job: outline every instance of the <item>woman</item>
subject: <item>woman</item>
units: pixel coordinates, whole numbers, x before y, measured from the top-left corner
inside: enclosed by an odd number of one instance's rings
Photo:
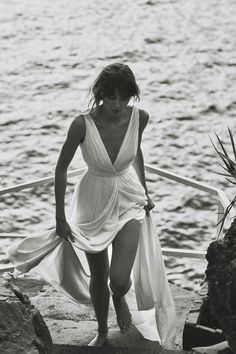
[[[90,110],[75,117],[70,127],[56,166],[55,181],[56,215],[56,229],[41,235],[25,239],[17,246],[11,248],[9,254],[17,269],[24,272],[38,265],[38,269],[45,279],[76,301],[85,304],[92,301],[98,324],[98,333],[89,345],[94,346],[102,346],[106,340],[108,329],[107,323],[110,293],[111,291],[118,324],[122,332],[128,331],[132,322],[131,315],[125,296],[131,288],[131,271],[133,270],[136,304],[136,309],[132,311],[135,325],[146,338],[160,341],[167,346],[173,326],[174,318],[174,307],[165,275],[164,266],[158,241],[154,234],[154,229],[148,213],[155,206],[148,194],[145,178],[141,142],[142,134],[148,121],[148,113],[128,104],[131,98],[139,99],[139,89],[132,71],[127,65],[116,63],[104,68],[96,80],[92,88],[94,103]],[[66,187],[66,177],[67,169],[79,144],[88,169],[77,185],[73,196],[68,221],[65,212],[64,203]],[[148,310],[155,308],[156,323],[152,334],[146,323],[151,322]],[[107,248],[112,244],[112,255],[109,263]],[[88,269],[86,265],[84,254],[87,260]]]

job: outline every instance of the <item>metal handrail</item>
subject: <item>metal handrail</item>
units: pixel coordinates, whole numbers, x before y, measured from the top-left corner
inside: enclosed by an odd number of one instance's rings
[[[225,210],[230,203],[224,192],[220,189],[197,181],[191,178],[184,177],[173,173],[168,172],[165,170],[155,167],[154,167],[149,164],[145,164],[145,169],[150,172],[158,174],[159,176],[197,189],[201,190],[205,192],[214,194],[218,195],[221,202]],[[54,176],[50,176],[42,179],[32,181],[15,186],[5,188],[0,191],[0,196],[4,195],[8,193],[12,193],[29,188],[41,185],[48,183],[54,182]],[[66,172],[68,178],[83,174],[87,168],[82,166],[81,168],[71,171]],[[233,217],[235,212],[233,208],[228,215]]]
[[[218,223],[221,219],[222,213],[227,207],[230,203],[225,193],[220,189],[209,185],[204,183],[199,182],[191,178],[184,177],[153,166],[149,164],[145,164],[145,170],[156,174],[163,178],[192,187],[199,190],[218,196]],[[200,259],[204,259],[207,251],[201,250],[196,251],[187,249],[162,248],[163,255],[172,256],[194,258]],[[10,193],[14,193],[25,189],[37,186],[54,182],[54,175],[49,177],[43,178],[38,180],[32,181],[15,186],[10,187],[0,190],[0,196]],[[87,167],[83,167],[66,173],[68,178],[80,175],[86,171]],[[8,234],[1,233],[0,237],[17,237],[21,238],[26,237],[26,235]],[[8,265],[0,266],[0,273],[4,271],[8,271],[14,268]],[[229,213],[229,217],[231,218],[235,217],[236,213],[234,208],[232,208]],[[220,234],[219,231],[219,226],[217,230],[218,234],[218,237],[222,237],[222,229]]]
[[[54,182],[55,177],[53,176],[49,176],[51,177],[47,177],[32,181],[17,185],[17,186],[8,187],[0,190],[0,196],[10,193],[18,192],[19,191],[29,188],[45,184],[48,184]],[[83,167],[72,171],[68,171],[67,173],[67,177],[72,177],[83,174],[83,173],[86,169],[86,167]]]

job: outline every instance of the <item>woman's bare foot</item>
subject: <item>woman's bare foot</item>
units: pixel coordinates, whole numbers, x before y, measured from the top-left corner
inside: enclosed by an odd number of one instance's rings
[[[88,345],[89,346],[94,346],[99,347],[103,346],[106,340],[107,336],[107,332],[108,334],[107,330],[106,332],[100,333],[98,331],[98,333],[95,337]]]
[[[131,314],[128,307],[127,303],[124,296],[123,296],[120,298],[118,298],[113,295],[113,301],[116,313],[117,319],[117,323],[122,332],[124,332],[124,333],[128,331],[132,322]]]

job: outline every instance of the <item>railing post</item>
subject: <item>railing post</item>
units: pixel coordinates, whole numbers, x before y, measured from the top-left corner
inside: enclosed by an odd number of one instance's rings
[[[223,228],[221,228],[221,221],[224,215],[224,207],[221,202],[222,201],[218,200],[218,204],[217,221],[217,234],[216,238],[217,240],[222,238],[223,236]]]

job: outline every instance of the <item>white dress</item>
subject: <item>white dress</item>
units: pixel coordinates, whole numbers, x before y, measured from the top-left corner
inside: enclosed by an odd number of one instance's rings
[[[132,272],[133,284],[126,297],[132,314],[133,323],[146,339],[159,341],[165,348],[171,348],[175,337],[175,312],[173,300],[170,292],[159,242],[151,216],[147,217],[143,208],[146,203],[145,191],[134,169],[131,165],[137,153],[139,122],[139,110],[134,105],[126,133],[115,161],[112,163],[95,124],[93,120],[88,113],[84,114],[86,126],[85,138],[81,146],[82,154],[88,169],[76,185],[71,204],[68,220],[75,239],[74,243],[66,241],[57,235],[54,229],[29,237],[10,247],[7,251],[9,256],[15,267],[15,274],[24,273],[35,267],[44,279],[71,299],[80,304],[87,305],[91,303],[89,291],[89,269],[84,251],[92,253],[97,253],[108,247],[125,224],[131,219],[135,219],[141,222],[141,232],[139,244]]]

